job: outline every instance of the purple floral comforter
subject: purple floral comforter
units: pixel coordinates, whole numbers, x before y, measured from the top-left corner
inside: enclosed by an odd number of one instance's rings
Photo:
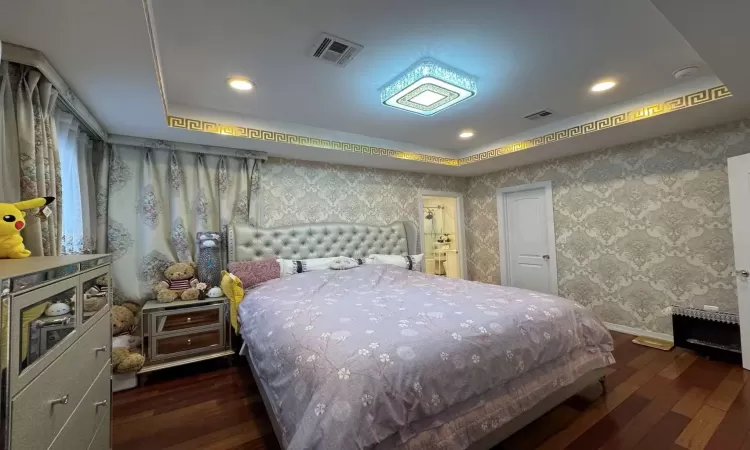
[[[270,281],[248,291],[239,308],[242,335],[249,348],[250,356],[267,391],[282,430],[282,443],[290,449],[331,449],[368,448],[397,434],[407,437],[410,424],[432,419],[437,427],[450,418],[446,412],[453,406],[464,404],[535,369],[582,352],[595,357],[602,367],[611,362],[612,338],[602,324],[586,307],[559,297],[518,289],[439,277],[386,265],[365,265],[351,270],[310,272]]]

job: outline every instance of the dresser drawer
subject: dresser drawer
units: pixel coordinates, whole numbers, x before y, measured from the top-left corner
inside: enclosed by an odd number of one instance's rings
[[[216,350],[223,347],[223,331],[220,327],[196,332],[177,335],[157,337],[152,338],[152,360],[165,359],[196,353]]]
[[[14,447],[16,443],[23,448],[47,448],[71,415],[105,365],[109,365],[111,332],[109,316],[104,316],[90,330],[85,333],[41,374],[13,398],[11,406],[13,424],[11,434],[11,442]]]
[[[111,442],[111,424],[109,415],[108,411],[108,416],[104,418],[101,422],[97,431],[93,439],[87,449],[90,450],[108,450],[112,447],[110,446]]]
[[[190,329],[209,326],[219,326],[223,321],[224,304],[216,304],[211,305],[192,308],[183,308],[175,310],[168,310],[151,313],[152,329],[152,334],[155,336],[190,330]]]
[[[98,376],[73,413],[71,417],[49,448],[56,450],[86,449],[93,440],[102,420],[110,418],[110,380],[111,372],[110,365],[106,364],[102,369]]]

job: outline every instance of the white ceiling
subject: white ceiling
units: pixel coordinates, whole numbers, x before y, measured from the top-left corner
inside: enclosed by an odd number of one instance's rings
[[[170,113],[247,126],[262,124],[269,129],[445,156],[463,155],[526,135],[618,109],[637,100],[643,102],[687,89],[701,79],[678,83],[670,73],[686,65],[699,65],[704,80],[727,83],[734,94],[732,98],[580,137],[457,168],[417,162],[179,130],[166,127],[142,2],[137,0],[0,0],[0,40],[40,49],[110,133],[261,150],[277,156],[438,173],[475,174],[729,120],[750,114],[747,65],[722,49],[748,34],[739,17],[748,17],[750,1],[716,0],[709,12],[701,0],[654,0],[660,11],[647,0],[612,1],[592,0],[478,0],[450,1],[280,0],[152,0],[155,26]],[[479,95],[434,117],[422,117],[382,106],[377,89],[423,56],[430,56],[479,77]],[[307,53],[316,36],[323,30],[361,44],[366,48],[348,67],[339,68],[310,58]],[[243,73],[257,82],[257,91],[242,96],[226,88],[226,76]],[[616,77],[620,83],[615,90],[596,96],[587,91],[591,83],[602,77]],[[724,2],[734,7],[726,24],[715,14],[708,30],[702,14],[720,11]],[[521,117],[544,108],[554,112],[553,117],[532,123]],[[465,127],[476,130],[475,139],[459,141],[456,133]]]
[[[170,102],[243,114],[254,117],[347,132],[440,149],[463,150],[487,144],[549,122],[618,103],[677,84],[671,72],[689,65],[699,65],[703,75],[711,75],[710,69],[648,0],[611,1],[593,0],[463,0],[317,0],[313,2],[288,0],[155,0],[153,10],[167,95]],[[478,96],[432,117],[423,117],[382,106],[378,89],[423,57],[431,57],[480,78]],[[327,32],[363,45],[365,49],[344,69],[306,56],[320,32]],[[226,88],[226,78],[231,74],[244,74],[257,83],[257,91],[243,96]],[[596,80],[612,76],[620,81],[616,90],[595,96],[587,91]],[[555,114],[541,121],[530,121],[522,117],[542,109],[549,109]],[[457,135],[465,127],[476,131],[473,140],[460,140]]]

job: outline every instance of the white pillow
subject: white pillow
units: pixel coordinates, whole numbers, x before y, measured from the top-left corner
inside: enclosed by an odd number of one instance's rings
[[[366,264],[389,264],[415,271],[421,271],[421,265],[423,258],[423,254],[406,256],[394,255],[371,254],[366,260]]]
[[[335,260],[329,265],[330,269],[337,270],[346,270],[354,268],[359,266],[359,265],[364,263],[364,259],[356,259],[348,257],[342,257],[335,258]]]
[[[280,266],[280,274],[282,277],[304,272],[320,271],[329,269],[331,263],[337,259],[337,257],[329,257],[327,258],[315,258],[300,260],[289,260],[280,258],[276,259]]]

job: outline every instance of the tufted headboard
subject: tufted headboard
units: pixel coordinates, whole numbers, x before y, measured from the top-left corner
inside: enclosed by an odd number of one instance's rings
[[[261,228],[245,225],[229,225],[227,232],[228,261],[249,261],[274,257],[281,257],[287,259],[302,259],[339,256],[364,257],[373,254],[411,255],[416,253],[418,229],[414,223],[406,221],[400,221],[383,226],[337,223],[325,223],[289,226],[274,228]]]

